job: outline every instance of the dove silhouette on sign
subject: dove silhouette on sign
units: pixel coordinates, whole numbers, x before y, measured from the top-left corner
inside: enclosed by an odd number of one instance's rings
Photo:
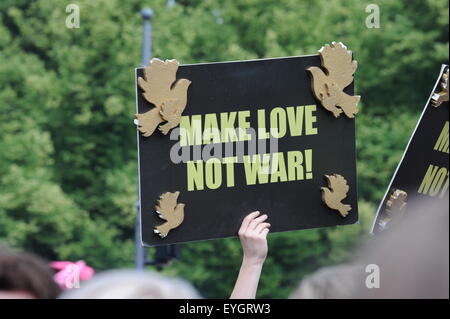
[[[154,57],[144,69],[144,78],[138,77],[138,85],[143,91],[142,95],[148,102],[154,105],[154,108],[145,113],[135,114],[139,131],[146,137],[151,136],[158,126],[160,131],[165,135],[173,128],[180,124],[181,115],[185,108],[187,103],[187,94],[191,81],[184,79],[175,80],[179,64],[176,60],[169,60],[163,61]],[[164,122],[165,124],[159,125]]]
[[[179,191],[173,193],[167,192],[161,195],[157,203],[156,208],[156,212],[160,218],[166,221],[166,222],[154,228],[154,233],[159,235],[161,238],[165,238],[171,230],[179,226],[184,220],[184,210],[185,204],[181,203],[177,203],[178,197],[180,193]]]
[[[447,67],[446,73],[445,71],[442,75],[440,86],[441,91],[433,94],[432,97],[432,104],[435,108],[436,107],[440,106],[442,103],[450,101],[449,100],[449,89],[448,85],[449,79],[449,70]]]
[[[353,75],[357,68],[357,62],[353,59],[351,51],[347,50],[346,46],[341,43],[334,42],[330,45],[326,45],[319,50],[322,64],[322,68],[313,66],[307,69],[312,75],[312,86],[314,94],[321,103],[324,108],[333,113],[336,118],[340,116],[343,111],[348,118],[353,118],[358,111],[357,105],[361,96],[351,96],[342,91],[353,82]]]
[[[342,202],[346,197],[349,190],[349,187],[345,178],[337,173],[332,175],[325,175],[328,181],[328,187],[321,187],[322,193],[322,198],[326,205],[331,209],[339,211],[342,217],[346,217],[351,209],[352,209],[350,205],[344,204]]]

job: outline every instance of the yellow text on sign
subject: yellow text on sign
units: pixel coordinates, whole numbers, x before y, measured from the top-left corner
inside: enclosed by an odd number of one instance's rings
[[[317,118],[315,114],[317,107],[316,105],[305,105],[307,106],[277,107],[273,108],[266,118],[266,109],[258,109],[253,114],[248,110],[233,112],[214,113],[202,115],[182,116],[180,123],[180,146],[188,146],[215,143],[223,143],[245,141],[250,140],[251,136],[246,132],[251,127],[250,118],[255,115],[257,126],[255,129],[258,135],[258,139],[269,139],[271,134],[275,138],[282,138],[286,136],[302,136],[319,134],[316,126]]]
[[[235,172],[236,168],[244,170],[246,185],[250,185],[293,181],[309,179],[313,179],[312,166],[312,150],[308,149],[303,151],[290,151],[286,153],[259,154],[248,156],[243,156],[243,163],[237,163],[237,157],[223,158],[222,161],[216,158],[211,158],[205,162],[201,160],[195,161],[191,161],[187,163],[187,185],[188,191],[192,191],[208,189],[216,189],[224,185],[231,187],[235,187]]]

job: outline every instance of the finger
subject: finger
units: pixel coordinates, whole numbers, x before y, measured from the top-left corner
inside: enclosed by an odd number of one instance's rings
[[[272,227],[270,223],[261,223],[256,227],[255,232],[257,234],[261,234],[264,229]]]
[[[257,226],[261,223],[267,220],[268,219],[268,215],[264,214],[254,219],[250,224],[247,230],[252,230],[256,229]]]
[[[239,231],[239,233],[244,233],[247,229],[249,225],[260,213],[259,211],[255,211],[246,216],[243,221],[241,227]]]
[[[268,228],[264,228],[261,233],[260,235],[264,238],[266,238],[268,233],[269,233],[270,229]]]
[[[260,216],[252,221],[251,222],[247,229],[247,231],[251,231],[255,229],[258,225],[266,220],[267,220],[268,216],[266,214],[261,216]]]

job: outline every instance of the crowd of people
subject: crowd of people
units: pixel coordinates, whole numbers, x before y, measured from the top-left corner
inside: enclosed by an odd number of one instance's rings
[[[345,264],[325,267],[304,278],[292,294],[290,298],[309,299],[377,298],[449,298],[449,219],[448,212],[430,208],[410,213],[402,222],[379,235],[371,237],[360,249],[360,253],[355,256],[352,261]],[[81,286],[63,290],[55,279],[55,272],[49,264],[37,256],[0,246],[0,298],[15,299],[27,298],[44,299],[62,298],[71,299],[197,299],[202,297],[192,284],[183,279],[164,276],[155,272],[131,270],[111,270],[98,273],[88,280],[82,282]],[[268,252],[267,236],[271,226],[268,222],[268,215],[253,211],[244,220],[238,234],[243,248],[243,260],[235,286],[229,297],[233,299],[252,299],[256,297],[261,271]],[[367,267],[373,265],[377,267],[379,279],[374,279],[373,268]]]

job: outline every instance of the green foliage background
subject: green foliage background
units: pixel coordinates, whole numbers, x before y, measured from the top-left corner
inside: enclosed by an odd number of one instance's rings
[[[80,29],[65,28],[67,0],[2,0],[0,4],[0,242],[39,254],[48,259],[85,260],[98,270],[133,266],[133,232],[136,192],[136,132],[132,121],[135,108],[134,68],[140,64],[141,30],[140,8],[147,6],[154,9],[154,55],[161,58],[176,58],[183,63],[192,63],[313,54],[325,43],[341,41],[354,51],[360,66],[357,73],[357,93],[362,95],[362,107],[357,119],[357,139],[361,224],[344,227],[275,234],[269,236],[270,252],[262,276],[258,297],[280,298],[287,297],[303,276],[324,265],[345,261],[368,230],[376,209],[433,85],[441,64],[448,62],[448,0],[409,1],[405,0],[303,0],[184,0],[169,8],[165,0],[93,0],[69,1],[80,6]],[[183,245],[182,259],[164,270],[167,274],[181,276],[191,281],[205,297],[225,298],[229,296],[240,264],[241,248],[236,238]],[[371,3],[379,5],[381,16],[381,29],[366,28],[366,6]]]

